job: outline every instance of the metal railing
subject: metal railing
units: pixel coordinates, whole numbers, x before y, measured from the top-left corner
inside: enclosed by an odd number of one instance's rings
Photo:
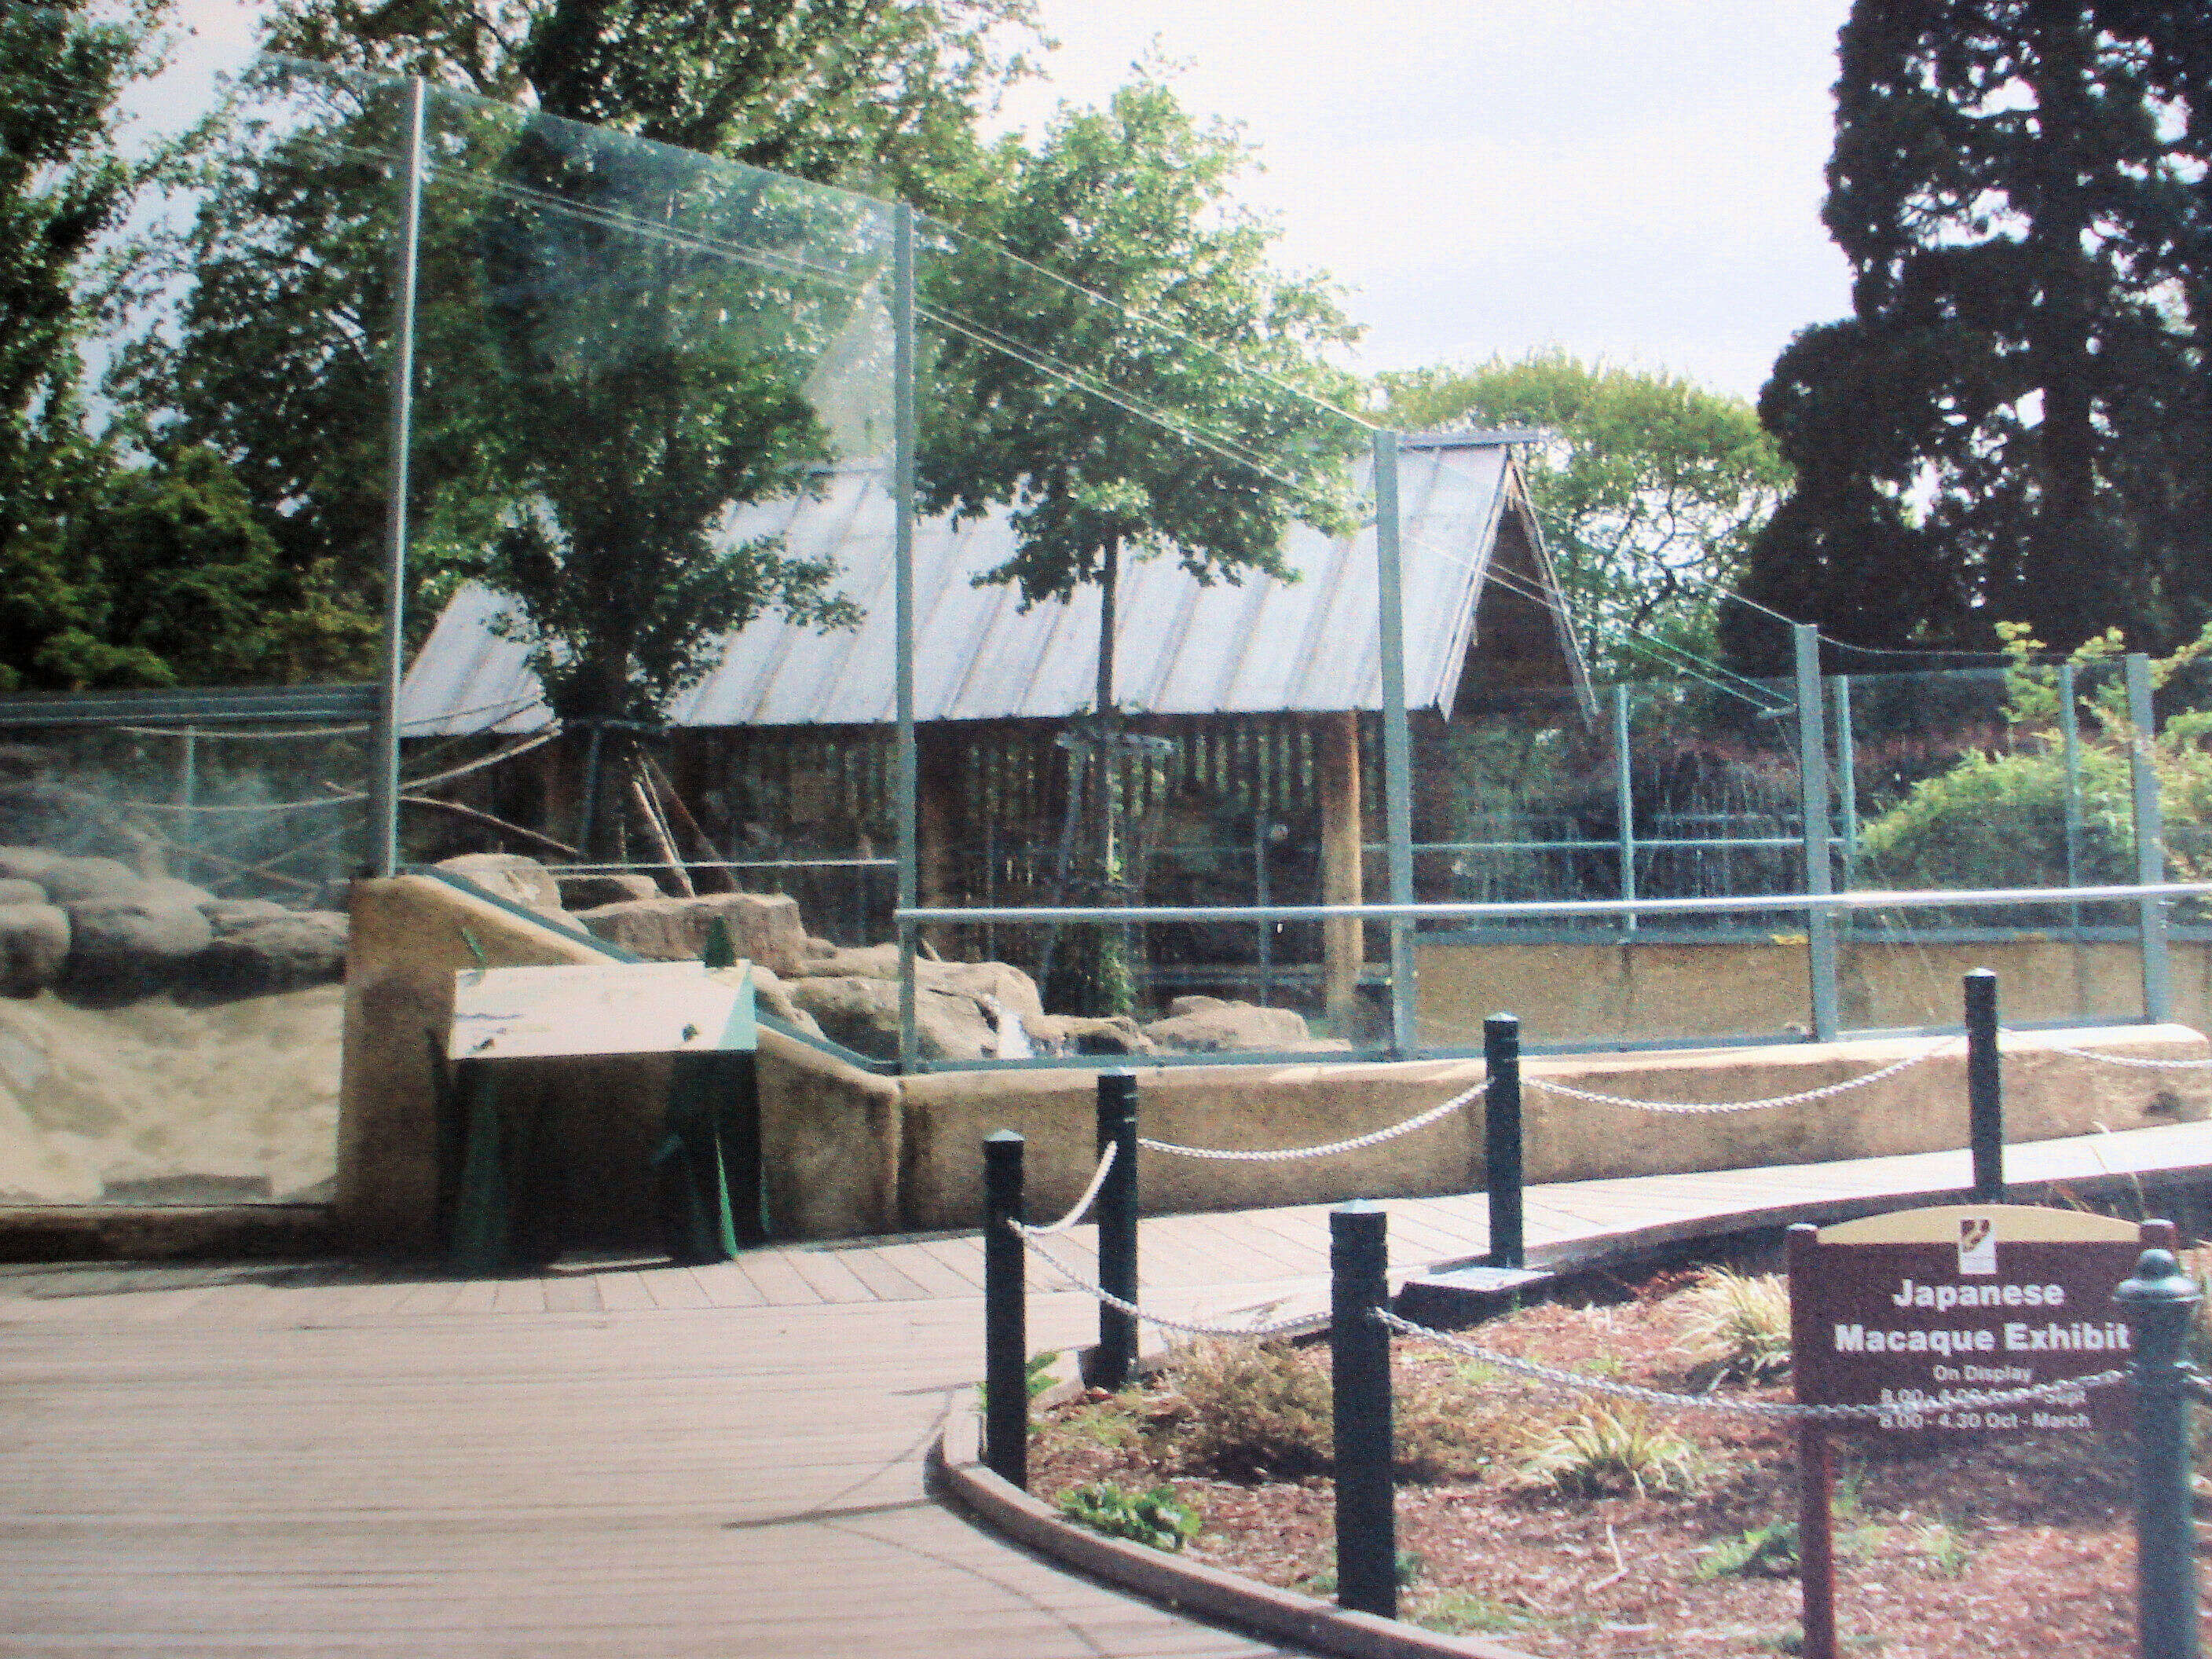
[[[2175,900],[2212,895],[2212,882],[2148,882],[2070,888],[1881,890],[1681,898],[1217,906],[901,907],[894,914],[909,985],[917,930],[925,926],[982,922],[1040,927],[1164,923],[1358,921],[1382,922],[1409,934],[1412,925],[1427,921],[1650,915],[1705,915],[1749,913],[1797,913],[1806,916],[1808,943],[1808,1040],[1833,1041],[1840,1035],[1836,952],[1817,948],[1825,935],[1832,947],[1834,918],[1856,912],[2132,902],[2138,908],[2136,932],[2142,951],[2142,1023],[2163,1024],[2172,1010],[2166,908]],[[1404,951],[1389,978],[1395,1057],[1411,1060],[1425,1051],[1411,1039],[1414,992],[1410,951]],[[904,1071],[919,1068],[909,994],[901,1031],[900,1063]]]

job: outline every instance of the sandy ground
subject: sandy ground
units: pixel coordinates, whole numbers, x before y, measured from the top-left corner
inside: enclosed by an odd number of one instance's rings
[[[321,1198],[334,1172],[343,986],[331,985],[204,1006],[183,1006],[163,997],[113,1010],[85,1009],[44,994],[34,1000],[0,1001],[0,1203],[40,1204],[131,1201],[182,1203]]]

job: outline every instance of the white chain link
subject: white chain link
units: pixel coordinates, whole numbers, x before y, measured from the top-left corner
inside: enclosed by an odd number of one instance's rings
[[[1042,1237],[1066,1232],[1078,1224],[1094,1201],[1115,1162],[1119,1144],[1109,1142],[1101,1155],[1089,1183],[1070,1210],[1058,1219],[1048,1224],[1031,1226],[1008,1217],[1008,1224],[1018,1234],[1025,1237]]]
[[[1174,1320],[1148,1312],[1138,1304],[1127,1302],[1073,1272],[1046,1249],[1035,1236],[1038,1230],[1016,1229],[1025,1247],[1053,1269],[1068,1285],[1129,1316],[1162,1328],[1194,1334],[1238,1338],[1261,1338],[1315,1329],[1311,1318],[1297,1318],[1261,1325],[1229,1325]]]
[[[1139,1137],[1138,1144],[1147,1150],[1165,1154],[1201,1159],[1258,1162],[1286,1161],[1334,1155],[1380,1144],[1425,1127],[1460,1109],[1482,1093],[1484,1085],[1479,1085],[1453,1098],[1394,1125],[1342,1141],[1302,1148],[1255,1151],[1196,1148]]]
[[[1525,1376],[1560,1391],[1596,1393],[1676,1409],[1695,1409],[1776,1419],[1829,1421],[1876,1420],[1950,1409],[1978,1409],[2047,1400],[2072,1401],[2079,1394],[2128,1381],[2132,1373],[2124,1368],[2009,1391],[1946,1390],[1940,1398],[1875,1405],[1808,1405],[1735,1400],[1711,1395],[1686,1395],[1556,1369],[1489,1351],[1407,1320],[1380,1308],[1372,1316],[1386,1328],[1454,1350],[1480,1362]]]
[[[2166,1059],[2107,1054],[2052,1044],[2045,1046],[2044,1052],[2058,1054],[2118,1066],[2148,1069],[2191,1070],[2212,1069],[2212,1059]]]
[[[1878,1083],[1926,1061],[1965,1041],[1961,1036],[1947,1037],[1925,1052],[1905,1057],[1875,1071],[1831,1085],[1778,1097],[1745,1102],[1699,1103],[1659,1103],[1583,1090],[1545,1079],[1523,1076],[1523,1087],[1583,1101],[1632,1109],[1650,1113],[1678,1115],[1716,1115],[1778,1108],[1826,1099]]]

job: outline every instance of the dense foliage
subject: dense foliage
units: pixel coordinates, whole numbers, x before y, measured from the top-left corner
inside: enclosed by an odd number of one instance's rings
[[[1529,428],[1538,434],[1526,452],[1530,494],[1572,613],[1601,671],[1620,678],[1674,672],[1673,651],[1712,653],[1719,592],[1739,579],[1747,550],[1787,485],[1789,474],[1749,404],[1671,374],[1585,363],[1556,349],[1464,368],[1435,368],[1380,375],[1385,419],[1405,428]]]
[[[2212,616],[2212,371],[2205,350],[2212,314],[2212,37],[2197,7],[2118,0],[1856,0],[1841,37],[1837,125],[1824,219],[1853,268],[1853,316],[1802,331],[1777,364],[1759,410],[1796,475],[1796,488],[1753,547],[1745,591],[1838,639],[1868,647],[1990,647],[1995,621],[2019,619],[2063,650],[2117,624],[2148,647],[2170,650]],[[1743,627],[1729,636],[1734,656],[1753,670],[1779,667],[1782,645],[1771,632]]]

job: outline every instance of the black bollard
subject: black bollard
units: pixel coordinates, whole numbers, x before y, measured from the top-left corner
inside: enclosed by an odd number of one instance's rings
[[[2201,1295],[2194,1279],[2182,1271],[2170,1249],[2144,1249],[2134,1276],[2117,1288],[2116,1298],[2127,1311],[2136,1345],[2134,1374],[2137,1483],[2139,1652],[2142,1659],[2196,1659],[2199,1650],[2197,1578],[2187,1413],[2192,1380],[2185,1359],[2188,1330]]]
[[[1338,1600],[1342,1607],[1396,1618],[1395,1502],[1389,1330],[1372,1317],[1373,1310],[1387,1306],[1387,1214],[1365,1200],[1353,1200],[1330,1212],[1332,1287],[1332,1374]]]
[[[2002,1168],[2004,1131],[1998,1024],[1998,978],[1993,971],[1982,968],[1963,975],[1964,1014],[1967,1043],[1967,1073],[1973,1200],[1978,1203],[2002,1203],[2006,1199]]]
[[[1029,1423],[1024,1246],[1008,1223],[1023,1219],[1024,1137],[1002,1129],[984,1137],[984,1202],[986,1390],[984,1462],[988,1468],[1018,1488],[1026,1490],[1026,1460]]]
[[[1114,1164],[1106,1175],[1096,1200],[1100,1285],[1109,1293],[1133,1304],[1138,1301],[1138,1285],[1137,1081],[1133,1073],[1115,1070],[1099,1075],[1097,1098],[1097,1148],[1102,1157],[1109,1146],[1115,1149]],[[1099,1307],[1099,1338],[1090,1380],[1093,1385],[1115,1391],[1127,1385],[1136,1358],[1138,1331],[1134,1317],[1101,1301]]]
[[[1499,1012],[1485,1020],[1485,1183],[1488,1202],[1490,1267],[1520,1269],[1526,1266],[1522,1204],[1522,1125],[1519,1026],[1516,1016]]]

